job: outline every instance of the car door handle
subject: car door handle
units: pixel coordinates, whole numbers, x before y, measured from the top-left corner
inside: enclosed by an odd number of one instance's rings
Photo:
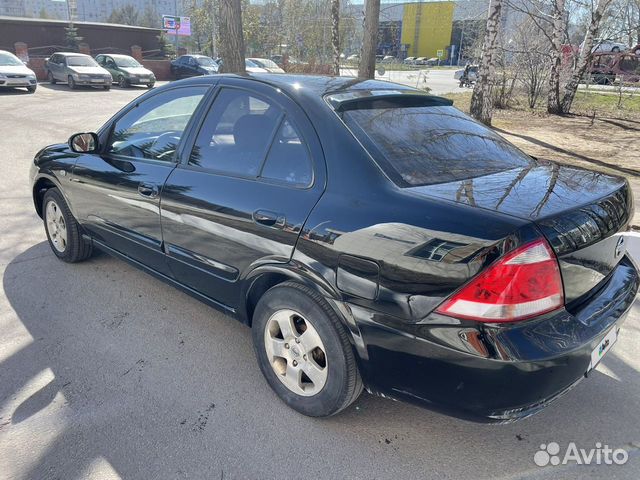
[[[283,227],[285,224],[285,216],[281,214],[274,212],[266,210],[256,210],[253,214],[253,218],[256,223],[267,226],[274,227]]]
[[[144,183],[140,183],[138,187],[138,193],[142,196],[148,198],[156,198],[158,194],[158,186],[154,184]]]

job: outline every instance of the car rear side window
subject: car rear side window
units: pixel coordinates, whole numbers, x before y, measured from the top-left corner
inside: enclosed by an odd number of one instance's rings
[[[308,186],[312,178],[312,169],[309,153],[296,127],[281,108],[264,98],[241,89],[226,88],[221,90],[209,112],[199,133],[189,159],[189,164],[229,175],[253,178],[261,178],[294,186]]]
[[[159,93],[140,103],[126,113],[115,123],[107,150],[111,154],[133,158],[147,159],[165,161],[173,161],[176,148],[187,125],[196,108],[206,92],[207,87],[183,87],[169,90]]]
[[[347,126],[361,142],[388,176],[401,187],[425,185],[450,182],[497,173],[529,164],[531,158],[487,128],[451,106],[402,106],[389,99],[367,101],[366,108],[348,109],[340,114]]]

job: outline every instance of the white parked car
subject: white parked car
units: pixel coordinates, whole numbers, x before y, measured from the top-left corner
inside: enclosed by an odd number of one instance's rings
[[[245,68],[247,72],[252,73],[268,73],[268,69],[261,67],[256,63],[249,59],[245,59]]]
[[[592,49],[592,53],[607,53],[614,52],[614,53],[627,51],[630,47],[628,45],[608,39],[594,39],[594,45]],[[584,41],[580,48],[582,51]]]
[[[248,60],[253,63],[258,67],[266,70],[271,73],[285,73],[285,71],[276,64],[273,60],[262,58],[249,58]]]
[[[22,87],[27,89],[31,93],[35,93],[37,86],[37,81],[35,73],[30,69],[16,56],[11,52],[0,50],[0,88],[9,88]]]

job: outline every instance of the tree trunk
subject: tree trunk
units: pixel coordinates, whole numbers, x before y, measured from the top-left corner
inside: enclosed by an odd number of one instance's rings
[[[561,103],[561,114],[567,114],[570,112],[579,82],[584,75],[593,56],[591,52],[594,44],[594,40],[598,34],[600,25],[603,15],[610,4],[612,0],[600,0],[596,8],[592,13],[590,22],[585,37],[576,67],[573,72],[571,77],[565,86]]]
[[[380,6],[380,0],[366,0],[365,10],[363,43],[360,58],[358,76],[362,78],[373,79],[375,76],[375,58],[377,46]]]
[[[551,67],[549,79],[549,86],[547,108],[548,113],[557,114],[561,113],[560,94],[560,78],[562,62],[562,43],[565,33],[565,0],[555,0],[553,3],[553,27],[551,47],[550,51],[551,59]]]
[[[340,10],[340,0],[331,0],[331,38],[333,58],[333,74],[337,76],[340,75],[340,45],[339,32]]]
[[[500,22],[502,10],[503,0],[491,0],[488,16],[483,44],[481,62],[479,67],[478,78],[474,88],[471,101],[470,112],[473,117],[486,125],[490,126],[492,118],[492,87],[499,37]]]
[[[223,62],[221,71],[227,73],[245,73],[245,49],[242,25],[241,0],[218,0],[218,27],[220,42],[218,49]]]

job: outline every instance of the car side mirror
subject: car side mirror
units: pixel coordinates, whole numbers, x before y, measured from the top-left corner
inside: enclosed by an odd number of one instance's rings
[[[69,145],[72,151],[78,153],[96,153],[98,150],[99,140],[97,134],[92,132],[87,133],[78,133],[71,136],[69,140]]]

